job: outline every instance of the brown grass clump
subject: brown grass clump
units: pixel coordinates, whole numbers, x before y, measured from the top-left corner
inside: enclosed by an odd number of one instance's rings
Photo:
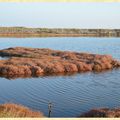
[[[50,74],[76,72],[96,71],[100,71],[120,67],[120,62],[113,59],[111,56],[107,55],[100,55],[94,54],[82,53],[66,51],[60,51],[48,49],[30,48],[18,47],[14,47],[16,48],[10,48],[2,50],[0,50],[0,56],[5,57],[11,57],[5,60],[0,60],[0,76],[24,76],[40,76],[44,74]]]
[[[112,117],[112,118],[116,117],[120,117],[120,108],[109,109],[107,108],[102,108],[98,109],[93,109],[87,112],[82,114],[80,117]]]
[[[1,104],[0,107],[0,115],[1,119],[3,117],[10,117],[8,118],[12,117],[10,118],[21,117],[44,117],[42,113],[41,112],[33,111],[28,108],[21,105],[20,105],[9,103],[5,104]]]

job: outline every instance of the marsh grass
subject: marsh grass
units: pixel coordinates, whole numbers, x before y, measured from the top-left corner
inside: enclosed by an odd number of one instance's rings
[[[21,105],[19,105],[11,103],[6,103],[8,104],[1,104],[0,107],[0,118],[8,118],[23,117],[43,117],[43,114],[42,113],[37,111],[33,111],[28,108]]]

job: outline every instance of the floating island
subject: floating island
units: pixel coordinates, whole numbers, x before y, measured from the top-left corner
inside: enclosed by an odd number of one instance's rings
[[[97,54],[83,53],[68,51],[64,51],[47,49],[43,48],[44,49],[38,48],[32,48],[18,47],[14,47],[16,48],[11,48],[0,50],[0,56],[6,58],[0,60],[0,76],[5,77],[11,77],[18,76],[16,77],[30,76],[32,77],[37,76],[48,75],[63,73],[85,72],[90,71],[95,71],[99,72],[105,70],[107,70],[120,67],[120,62],[112,58],[112,56],[108,55],[101,55]]]

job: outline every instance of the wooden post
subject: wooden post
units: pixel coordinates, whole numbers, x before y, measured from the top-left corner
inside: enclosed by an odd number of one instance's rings
[[[48,117],[52,116],[51,115],[52,109],[51,111],[52,107],[52,103],[50,101],[48,104]]]

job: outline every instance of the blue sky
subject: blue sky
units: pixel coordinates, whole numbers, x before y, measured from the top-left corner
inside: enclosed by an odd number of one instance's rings
[[[17,26],[36,27],[40,27],[59,28],[120,28],[120,3],[94,3],[96,2],[90,3],[77,3],[73,2],[69,3],[65,2],[64,3],[60,2],[54,3],[41,2],[27,3],[14,3],[16,2],[9,3],[1,2],[0,5],[0,26]]]

